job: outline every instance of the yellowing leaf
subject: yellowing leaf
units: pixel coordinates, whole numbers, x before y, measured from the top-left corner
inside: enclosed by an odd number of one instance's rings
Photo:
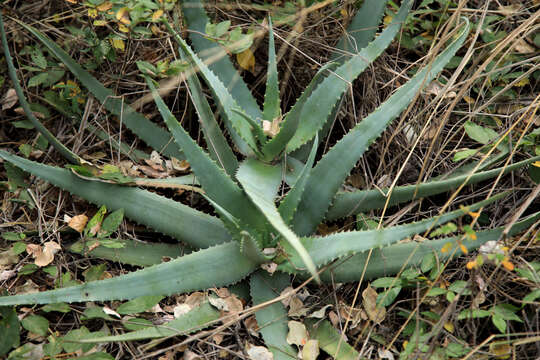
[[[254,72],[255,64],[255,58],[253,52],[249,49],[247,49],[242,52],[237,54],[236,53],[236,58],[240,67],[253,73]]]
[[[156,11],[152,14],[152,21],[157,21],[163,14],[164,13],[163,10],[160,9]]]
[[[92,18],[96,18],[98,14],[97,10],[95,9],[92,8],[88,9],[88,16]]]
[[[121,23],[120,24],[119,22],[118,27],[120,31],[125,33],[129,33],[129,31],[130,31],[128,27],[127,27]]]
[[[477,264],[476,260],[471,261],[467,262],[466,267],[469,270],[473,270],[471,269],[476,268]]]
[[[304,346],[302,350],[302,359],[305,360],[316,360],[319,354],[319,341],[317,340],[309,340]]]
[[[469,104],[474,104],[475,102],[475,101],[472,97],[468,96],[463,96],[463,98],[465,101],[466,102]]]
[[[514,265],[514,264],[507,259],[506,259],[501,262],[501,263],[505,269],[510,270],[508,271],[513,271],[515,266]]]
[[[489,348],[490,352],[498,359],[509,359],[512,351],[512,347],[509,344],[493,343],[489,345]]]
[[[393,16],[389,15],[386,15],[383,19],[384,24],[387,25],[393,20]]]
[[[441,252],[444,253],[445,253],[451,250],[452,248],[452,243],[449,242],[447,243],[441,248]]]
[[[532,165],[536,167],[540,167],[540,161],[537,161],[532,164]]]
[[[125,45],[123,40],[121,39],[111,39],[111,43],[114,48],[120,50],[120,51],[124,51],[125,49]]]
[[[68,80],[66,85],[69,89],[70,92],[69,93],[70,97],[75,97],[82,92],[80,88],[76,82],[71,80]]]
[[[71,228],[75,230],[80,233],[83,231],[88,221],[88,217],[83,214],[72,217],[69,221],[67,225]]]
[[[108,23],[106,21],[102,20],[95,20],[93,23],[94,26],[104,26]]]
[[[122,23],[126,25],[129,25],[131,22],[129,16],[129,9],[126,7],[122,7],[124,8],[119,9],[116,14],[116,19]]]
[[[111,9],[112,7],[112,3],[109,1],[107,1],[97,6],[96,9],[101,12],[103,12]]]
[[[476,259],[476,262],[478,266],[482,266],[484,262],[484,258],[482,254],[479,254]]]
[[[454,324],[451,322],[446,322],[443,326],[448,332],[453,333],[455,329]]]
[[[161,32],[158,26],[154,25],[151,25],[150,29],[154,35],[157,35],[161,33]]]
[[[530,82],[528,78],[524,77],[523,78],[519,80],[516,84],[513,85],[516,87],[522,87],[529,84]]]
[[[422,33],[419,35],[428,40],[432,40],[433,39],[433,35],[432,35],[428,32],[427,31]]]

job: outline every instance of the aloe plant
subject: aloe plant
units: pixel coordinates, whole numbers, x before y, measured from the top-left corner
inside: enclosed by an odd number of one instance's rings
[[[403,239],[426,232],[432,228],[487,205],[500,198],[502,194],[464,208],[414,223],[367,231],[340,232],[324,236],[316,236],[316,226],[326,219],[333,220],[384,206],[387,199],[381,192],[369,190],[347,193],[341,190],[342,183],[368,147],[407,106],[422,87],[436,77],[463,44],[469,31],[468,21],[464,18],[453,39],[429,66],[421,70],[373,112],[357,125],[315,163],[320,134],[331,118],[351,82],[377,58],[391,42],[404,22],[412,1],[404,1],[392,22],[378,36],[354,53],[350,53],[338,62],[329,64],[322,69],[295,104],[282,117],[272,27],[269,21],[269,60],[265,99],[262,112],[243,87],[240,95],[233,89],[228,89],[223,82],[225,68],[210,69],[191,47],[166,23],[179,45],[179,54],[197,70],[187,73],[188,85],[208,147],[208,153],[189,136],[159,96],[153,80],[146,75],[146,80],[169,133],[159,130],[159,141],[152,142],[153,127],[131,110],[127,115],[137,120],[132,123],[134,133],[140,132],[136,121],[144,122],[143,131],[148,144],[159,148],[172,136],[176,145],[167,144],[169,154],[182,154],[190,163],[197,180],[218,216],[212,216],[149,191],[117,184],[83,179],[69,170],[37,163],[0,150],[0,157],[25,171],[96,204],[104,204],[110,209],[124,208],[126,216],[159,232],[170,235],[198,250],[178,258],[118,277],[50,291],[0,297],[0,306],[9,305],[132,299],[144,295],[167,295],[233,284],[250,277],[251,296],[255,304],[270,300],[291,282],[287,274],[339,282],[359,280],[362,275],[367,279],[396,273],[403,267],[418,264],[426,254],[435,252],[442,260],[450,256],[440,250],[447,243],[457,244],[460,239],[455,237],[415,242],[397,243]],[[526,165],[539,157],[517,163],[510,167],[394,189],[388,204],[393,205],[420,197],[445,192],[466,182],[471,184]],[[286,313],[279,303],[256,312],[263,336],[276,359],[296,357],[295,353],[284,339]],[[199,316],[193,314],[172,324],[169,331],[147,330],[122,337],[109,337],[90,341],[107,341],[152,338],[200,327],[217,316],[208,306],[202,306]],[[23,25],[72,70],[91,92],[108,93],[103,86],[69,57],[59,46],[32,27]],[[221,132],[204,95],[197,74],[203,79],[210,90],[236,146],[247,158],[239,160]],[[464,243],[469,249],[501,236],[502,228],[479,232],[477,241]],[[540,217],[537,213],[513,225],[511,233],[520,231]],[[277,273],[271,276],[259,268],[266,263],[277,263]],[[304,146],[309,150],[305,162],[293,158],[296,151]],[[284,178],[289,188],[282,197]],[[137,264],[136,257],[131,256],[128,263]],[[110,104],[110,111],[119,111],[115,104]],[[320,330],[327,339],[334,336]],[[278,132],[268,131],[273,125]]]

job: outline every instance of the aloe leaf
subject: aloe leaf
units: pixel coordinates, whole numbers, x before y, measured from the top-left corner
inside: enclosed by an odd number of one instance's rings
[[[262,152],[267,160],[272,160],[285,150],[286,145],[293,136],[298,126],[302,109],[307,100],[329,71],[333,71],[337,67],[337,63],[330,63],[323,65],[319,70],[290,110],[285,116],[277,135],[266,143],[262,149]]]
[[[485,200],[474,204],[465,209],[456,210],[440,216],[413,223],[386,228],[366,231],[358,231],[342,232],[328,235],[323,237],[309,238],[302,238],[301,242],[317,266],[323,266],[336,259],[344,256],[362,252],[390,245],[415,234],[422,233],[434,227],[445,223],[465,214],[469,211],[474,211],[495,201],[507,194],[502,193]],[[288,255],[287,262],[280,265],[280,269],[292,273],[302,266],[301,258],[292,250],[288,244],[282,244]]]
[[[203,35],[205,32],[206,25],[209,21],[208,17],[204,9],[203,3],[199,0],[193,0],[189,1],[182,1],[181,3],[183,14],[188,26],[190,39],[193,47],[200,56],[202,60],[206,62],[210,60],[209,68],[216,74],[223,84],[227,84],[227,88],[233,97],[240,106],[252,119],[259,119],[263,117],[262,113],[256,101],[250,91],[230,60],[226,52],[217,43],[207,39]],[[215,98],[216,102],[220,100]]]
[[[462,237],[451,237],[437,240],[430,240],[422,242],[409,242],[400,244],[396,244],[382,249],[375,249],[372,253],[365,274],[364,279],[370,279],[385,276],[393,275],[399,272],[406,261],[408,267],[421,264],[423,257],[428,254],[436,254],[441,261],[445,260],[452,254],[458,256],[463,254],[459,247],[454,254],[454,249],[444,253],[440,251],[448,242],[455,243]],[[343,282],[358,281],[363,271],[368,255],[367,253],[359,253],[333,267],[328,271],[322,274],[321,277],[324,281],[331,282]],[[465,241],[461,243],[470,251],[477,248],[488,241],[496,241],[502,236],[504,227],[476,233],[477,239],[473,241]],[[513,225],[509,234],[511,236],[516,234],[526,229],[535,223],[540,217],[540,213],[535,213],[522,221]]]
[[[318,321],[314,319],[307,319],[304,321],[311,338],[319,341],[319,347],[322,349],[334,359],[339,360],[352,360],[361,359],[360,354],[351,346],[347,342],[344,336],[340,335],[339,333],[328,320],[322,320]]]
[[[241,255],[237,242],[228,242],[187,255],[177,259],[114,278],[90,282],[80,285],[37,293],[0,297],[0,306],[24,304],[40,304],[64,302],[78,302],[116,300],[125,300],[148,295],[162,295],[167,296],[172,294],[204,289],[212,287],[228,285],[240,281],[257,268],[258,264]]]
[[[398,186],[393,189],[388,204],[390,206],[420,198],[438,194],[452,190],[465,183],[468,185],[480,182],[515,170],[533,162],[540,160],[540,155],[529,159],[518,162],[508,166],[481,172],[469,176],[468,174],[456,176],[449,179],[426,182],[415,185]],[[339,192],[336,197],[326,216],[326,220],[333,220],[367,211],[384,207],[387,201],[385,194],[389,191],[386,188],[381,191],[377,190],[367,190],[351,192]]]
[[[213,307],[209,302],[206,301],[174,320],[158,326],[149,327],[119,335],[84,339],[78,340],[82,343],[102,343],[115,342],[134,341],[184,335],[198,331],[210,325],[220,318],[220,311]]]
[[[242,111],[238,109],[233,109],[233,111],[239,115],[247,121],[250,125],[253,136],[256,138],[259,143],[260,144],[264,145],[266,142],[266,136],[263,131],[263,130],[254,119],[253,119]],[[257,153],[259,156],[259,152],[257,149]]]
[[[133,178],[134,183],[139,186],[153,187],[158,188],[184,188],[187,186],[200,185],[197,179],[193,174],[185,175],[184,176],[164,178],[160,179],[148,178]]]
[[[251,226],[240,219],[237,219],[216,203],[209,198],[206,197],[219,215],[232,237],[239,242],[241,253],[260,264],[268,262],[268,257],[263,252],[263,238],[260,232],[252,228]]]
[[[262,228],[264,223],[264,219],[238,186],[195,142],[187,133],[172,114],[159,95],[150,78],[146,77],[146,81],[151,90],[155,102],[164,120],[178,145],[182,147],[194,173],[205,192],[210,198],[237,218],[247,220],[245,221],[255,227]]]
[[[199,116],[199,120],[208,148],[210,155],[226,172],[232,179],[238,166],[237,160],[226,140],[223,134],[203,93],[200,82],[195,74],[188,74],[187,78],[187,82],[192,102]],[[179,52],[182,59],[187,57],[180,48]]]
[[[99,241],[99,239],[90,239],[86,241],[80,240],[69,246],[69,251],[90,257],[104,259],[137,266],[148,266],[158,264],[167,259],[173,259],[184,255],[186,252],[182,246],[162,243],[150,243],[127,239],[114,239],[115,244],[122,247],[115,248],[111,248],[101,245],[89,251],[89,245],[92,245]]]
[[[319,130],[317,134],[319,143],[316,145],[320,146],[320,142],[327,137],[333,126],[334,125],[341,106],[344,100],[343,95],[341,98],[330,114],[329,113],[328,119],[321,130]],[[305,162],[314,143],[314,139],[312,139],[288,155],[288,158],[293,158],[298,160],[302,162]]]
[[[259,204],[257,204],[252,196],[252,193],[256,193],[258,198],[263,200],[263,202],[269,206],[274,206],[274,199],[276,198],[279,187],[281,183],[281,169],[277,166],[266,164],[254,159],[246,159],[239,167],[237,174],[237,179],[243,187],[245,192],[258,209],[260,210]],[[272,231],[272,225],[268,225],[265,229],[267,232]],[[264,215],[266,221],[266,214],[262,214]]]
[[[258,326],[267,347],[272,353],[275,360],[285,360],[296,359],[297,352],[286,340],[288,332],[288,316],[287,311],[281,302],[276,302],[257,311],[255,314]],[[263,271],[259,271],[250,276],[250,285],[251,295],[254,306],[270,301],[278,297],[285,288],[291,284],[289,277],[285,274],[281,273],[275,273],[271,276]]]
[[[281,182],[281,173],[278,167],[267,165],[259,161],[252,159],[247,159],[239,166],[237,178],[252,201],[260,210],[264,215],[270,224],[274,227],[297,252],[310,273],[318,280],[318,277],[314,263],[296,235],[289,229],[277,210],[273,201],[273,197],[268,196],[276,193],[278,187]]]
[[[184,158],[180,150],[170,141],[171,137],[166,131],[150,121],[143,115],[134,111],[133,109],[115,96],[111,90],[105,87],[89,73],[85,70],[61,48],[47,37],[37,30],[28,25],[18,21],[18,23],[30,32],[48,48],[50,52],[56,56],[81,82],[103,105],[109,111],[120,118],[120,121],[129,129],[151,147],[162,154],[180,159]]]
[[[365,47],[373,40],[385,8],[387,1],[381,0],[366,0],[358,11],[340,40],[337,46],[338,51],[333,52],[330,59],[336,64],[341,64],[355,54]],[[343,94],[338,102],[337,102],[321,130],[318,131],[320,141],[325,138],[330,130],[332,125],[335,120],[343,99]],[[312,146],[313,139],[299,148],[292,153],[292,156],[302,161],[306,159]]]
[[[11,79],[20,104],[26,115],[33,125],[47,140],[65,159],[73,164],[81,164],[86,162],[62,144],[35,116],[28,102],[20,85],[9,49],[6,37],[2,14],[0,12],[0,30],[3,48],[8,69],[8,72]]]
[[[391,121],[403,111],[423,86],[429,83],[443,68],[461,46],[465,40],[469,31],[468,19],[464,18],[466,22],[457,38],[428,66],[419,71],[415,76],[402,86],[386,101],[351,130],[336,144],[330,149],[316,165],[313,170],[306,186],[305,194],[317,194],[317,196],[305,196],[299,206],[299,210],[293,221],[295,231],[301,235],[310,234],[322,220],[333,198],[346,177],[369,146],[385,129]]]
[[[368,45],[370,41],[372,41],[376,33],[379,24],[384,13],[387,1],[383,0],[366,0],[356,14],[348,26],[337,45],[337,49],[341,50],[333,53],[331,57],[331,61],[338,61],[342,62],[350,56],[350,54],[355,54]]]
[[[280,116],[281,112],[280,107],[279,82],[278,77],[276,55],[275,51],[274,36],[271,18],[268,18],[269,25],[269,47],[268,51],[269,55],[267,72],[267,76],[265,98],[263,106],[263,120],[272,121]]]
[[[83,180],[68,170],[45,165],[10,154],[4,151],[0,151],[0,157],[18,167],[50,183],[85,199],[97,205],[106,205],[109,210],[124,209],[126,216],[135,221],[158,231],[176,238],[198,248],[202,248],[229,241],[230,237],[222,223],[216,218],[177,202],[144,190],[96,181]]]
[[[245,118],[232,110],[244,111],[232,96],[223,83],[209,68],[193,51],[189,46],[173,28],[165,21],[165,24],[183,51],[189,58],[192,63],[196,65],[197,69],[203,78],[212,92],[214,97],[222,112],[225,116],[227,126],[235,143],[241,152],[245,155],[250,155],[250,150],[246,147],[246,143],[254,152],[258,152],[257,142],[253,134],[251,124],[246,121]],[[246,141],[244,143],[238,140]]]
[[[289,225],[293,218],[297,208],[302,198],[303,193],[312,168],[317,150],[318,136],[316,136],[310,154],[306,163],[296,181],[280,204],[278,209],[281,216],[284,219],[285,223]]]
[[[331,56],[331,61],[335,61],[334,64],[341,64],[355,54],[365,47],[373,40],[385,8],[387,1],[381,0],[365,0],[340,40],[337,46],[338,51],[334,51]],[[318,131],[320,141],[325,138],[330,130],[332,125],[335,120],[343,99],[343,94],[340,100],[336,105],[328,117],[322,129]],[[312,146],[313,139],[299,148],[292,153],[292,156],[302,161],[306,159]]]
[[[280,167],[264,163],[255,159],[249,158],[240,164],[237,174],[238,180],[246,192],[256,193],[258,198],[262,199],[267,203],[273,203],[282,180]]]
[[[313,92],[302,108],[301,119],[297,130],[287,145],[287,152],[291,152],[295,150],[312,139],[319,130],[323,127],[332,111],[339,102],[342,96],[349,87],[351,82],[367,68],[371,62],[375,60],[387,47],[395,37],[405,20],[412,3],[410,0],[402,2],[400,10],[391,23],[374,41],[348,60],[335,71],[335,73],[324,79],[322,82]]]

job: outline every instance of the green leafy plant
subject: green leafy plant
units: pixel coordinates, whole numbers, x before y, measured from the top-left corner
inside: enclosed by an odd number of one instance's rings
[[[96,69],[104,60],[113,61],[116,59],[116,54],[115,39],[117,42],[120,38],[114,33],[101,38],[95,30],[87,26],[78,27],[70,26],[65,27],[76,39],[70,41],[79,41],[86,45],[86,47],[80,51],[86,53],[90,53],[94,56],[83,63],[87,69]]]
[[[58,82],[64,75],[65,71],[58,66],[58,64],[48,60],[43,53],[42,49],[38,47],[31,47],[27,46],[18,54],[23,55],[29,54],[31,58],[33,66],[23,66],[22,68],[32,73],[38,73],[29,78],[27,86],[29,87],[44,86],[51,86]]]
[[[466,309],[460,312],[458,316],[458,320],[471,319],[490,317],[494,325],[501,333],[505,333],[507,328],[507,323],[505,322],[512,320],[512,321],[523,322],[522,320],[516,313],[519,309],[518,307],[508,304],[498,304],[491,306],[488,310],[482,309]]]
[[[176,5],[177,0],[165,0],[163,1],[149,0],[87,0],[83,4],[87,9],[87,13],[89,18],[93,19],[93,26],[104,26],[108,24],[115,24],[121,33],[129,33],[136,37],[147,37],[158,30],[154,27],[150,30],[143,24],[148,23],[155,23],[159,21],[164,12],[172,9]],[[121,36],[115,39],[122,40]]]
[[[209,40],[216,41],[221,45],[226,47],[230,52],[235,54],[243,52],[251,46],[253,42],[253,32],[249,32],[245,34],[242,33],[242,29],[240,27],[236,27],[231,30],[231,22],[228,20],[216,24],[208,23],[205,28],[205,32]]]
[[[124,209],[126,217],[186,243],[196,250],[187,255],[122,276],[44,292],[0,297],[0,306],[33,303],[37,304],[131,299],[151,295],[166,295],[238,283],[248,277],[253,303],[258,304],[271,300],[290,284],[289,274],[324,281],[346,282],[398,273],[403,267],[421,264],[426,255],[433,254],[442,260],[502,235],[503,228],[477,232],[475,241],[461,241],[461,236],[414,242],[398,242],[469,213],[498,200],[496,196],[468,207],[414,223],[373,230],[341,232],[317,237],[316,228],[323,220],[333,220],[447,191],[465,183],[469,184],[494,177],[538,160],[534,157],[504,168],[457,176],[410,186],[398,187],[388,194],[370,190],[343,193],[341,186],[364,152],[408,105],[423,86],[435,78],[462,45],[470,30],[466,18],[457,27],[445,50],[350,131],[315,163],[319,142],[325,134],[343,95],[352,81],[376,59],[393,40],[407,16],[412,2],[404,1],[390,24],[373,40],[374,31],[362,32],[353,27],[347,35],[353,38],[359,51],[342,56],[321,69],[293,107],[285,115],[281,114],[276,57],[271,21],[269,27],[269,62],[264,105],[262,111],[243,82],[239,80],[231,62],[225,57],[209,66],[197,53],[213,56],[224,50],[201,35],[208,21],[202,7],[193,5],[183,10],[189,27],[194,30],[191,40],[193,48],[165,21],[167,27],[178,43],[180,57],[192,66],[186,73],[188,86],[208,148],[207,153],[189,136],[159,96],[153,80],[147,76],[146,80],[169,133],[150,122],[140,114],[110,99],[110,92],[72,59],[59,46],[32,27],[20,24],[36,37],[76,75],[84,86],[111,111],[124,117],[124,123],[151,146],[165,155],[187,159],[207,199],[219,217],[212,216],[152,192],[115,183],[85,178],[69,170],[37,163],[0,150],[0,158],[63,189],[109,209]],[[276,359],[296,357],[296,351],[286,342],[287,312],[279,302],[256,311],[257,321],[266,342]],[[202,306],[188,317],[178,319],[165,332],[153,327],[118,336],[84,340],[90,342],[153,338],[199,328],[215,315]],[[221,130],[205,97],[195,69],[211,91],[235,147],[244,158],[238,159]],[[377,17],[365,12],[379,1],[367,1],[358,14],[376,24],[384,9],[380,5]],[[512,225],[511,233],[521,231],[540,217],[538,213]],[[73,165],[90,166],[56,144]],[[271,276],[260,268],[272,264],[278,271]],[[322,329],[320,337],[331,339],[334,335]],[[339,350],[328,345],[329,354]],[[4,40],[7,59],[9,54]]]
[[[454,2],[449,0],[423,0],[411,14],[404,25],[404,32],[401,39],[401,46],[410,49],[419,49],[426,50],[431,43],[435,35],[437,28],[451,17],[448,11],[449,7],[454,7],[458,5]],[[450,67],[455,67],[460,63],[454,64],[452,60],[447,66]],[[388,10],[386,19],[391,18],[393,14]],[[392,8],[396,9],[397,5],[391,1]]]

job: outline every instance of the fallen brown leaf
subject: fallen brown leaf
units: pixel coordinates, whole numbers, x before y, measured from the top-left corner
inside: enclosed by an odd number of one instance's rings
[[[370,320],[375,323],[380,324],[384,320],[386,313],[386,309],[382,306],[377,306],[376,301],[377,303],[377,298],[378,294],[370,285],[362,292],[363,302],[363,306]]]
[[[246,351],[250,359],[255,360],[273,360],[273,355],[266,347],[260,346],[250,346]]]
[[[80,233],[83,231],[88,221],[88,217],[84,214],[80,214],[73,217],[69,220],[68,225],[71,228],[75,230]]]
[[[307,329],[303,323],[294,320],[288,322],[289,331],[286,339],[287,343],[291,345],[293,344],[298,346],[302,346],[306,344],[308,339]]]
[[[19,258],[11,249],[8,250],[0,252],[0,266],[5,266],[15,264],[18,262]]]
[[[173,157],[171,159],[172,168],[177,171],[184,172],[186,172],[190,167],[190,165],[188,161],[184,160],[179,160]]]
[[[534,47],[528,44],[525,40],[525,39],[522,38],[517,40],[515,46],[514,44],[514,48],[518,53],[523,54],[530,54],[535,52],[536,51]]]
[[[10,109],[11,108],[17,103],[18,99],[15,89],[11,88],[7,90],[7,91],[0,101],[0,102],[2,106],[2,110]]]
[[[244,324],[249,333],[253,336],[258,337],[259,335],[259,329],[257,321],[255,316],[250,316],[244,320]]]
[[[54,259],[54,256],[56,252],[61,249],[60,245],[58,243],[51,241],[45,243],[43,247],[39,245],[35,244],[28,244],[26,248],[27,253],[28,253],[34,257],[34,262],[37,266],[41,267],[49,265]]]

